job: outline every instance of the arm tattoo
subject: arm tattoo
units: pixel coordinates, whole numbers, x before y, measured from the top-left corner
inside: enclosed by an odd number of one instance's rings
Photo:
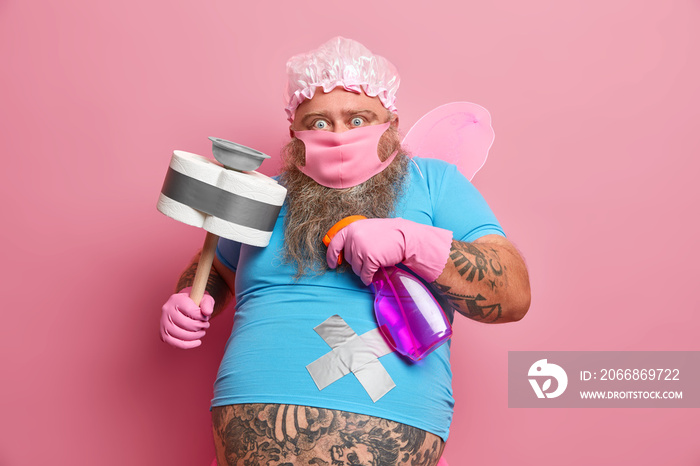
[[[214,299],[215,304],[214,311],[215,316],[226,306],[230,292],[228,286],[224,280],[217,272],[213,266],[207,280],[206,290]],[[183,272],[178,281],[176,287],[176,293],[193,284],[198,265],[199,258],[201,254],[201,250],[194,258],[189,267]]]
[[[453,267],[457,273],[469,286],[470,293],[466,294],[457,290],[452,286],[436,282],[432,284],[440,294],[446,298],[453,309],[473,320],[492,323],[502,318],[502,306],[500,302],[495,302],[496,295],[507,286],[507,267],[501,263],[501,259],[498,250],[485,244],[475,244],[453,240],[448,263],[448,267]]]
[[[488,275],[492,275],[496,277],[502,277],[504,270],[500,262],[498,251],[492,248],[483,247],[483,250],[476,245],[469,243],[453,241],[450,254],[450,258],[460,275],[468,281],[473,282],[476,277],[478,281],[482,280]]]
[[[499,320],[502,316],[502,307],[500,303],[490,304],[485,304],[486,298],[479,294],[475,296],[463,295],[451,292],[451,287],[434,282],[433,284],[437,289],[448,301],[453,309],[465,316],[476,321],[483,322],[493,323]]]

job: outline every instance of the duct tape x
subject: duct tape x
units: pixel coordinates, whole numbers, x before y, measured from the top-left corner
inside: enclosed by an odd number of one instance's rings
[[[358,336],[346,322],[339,315],[333,315],[314,329],[333,350],[305,366],[319,389],[322,390],[339,379],[352,372],[374,402],[378,400],[396,386],[378,358],[394,351],[386,342],[379,329],[376,328]]]

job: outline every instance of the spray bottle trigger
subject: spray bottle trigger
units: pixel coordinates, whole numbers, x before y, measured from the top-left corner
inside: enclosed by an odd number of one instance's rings
[[[366,217],[361,215],[354,215],[343,218],[331,227],[322,240],[327,248],[333,238],[341,229],[355,221],[359,220],[366,219]],[[342,250],[338,257],[338,265],[341,265],[344,259]]]

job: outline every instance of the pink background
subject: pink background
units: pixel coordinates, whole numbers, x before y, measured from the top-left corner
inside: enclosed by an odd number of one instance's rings
[[[203,232],[160,215],[154,207],[173,148],[210,155],[209,135],[235,140],[276,156],[288,133],[281,99],[286,58],[338,34],[354,38],[396,63],[403,80],[398,102],[404,132],[428,110],[450,101],[469,100],[489,108],[497,136],[489,160],[474,180],[523,254],[531,271],[533,298],[529,315],[517,324],[490,326],[459,319],[453,344],[457,406],[446,456],[452,465],[619,465],[700,465],[699,412],[691,409],[507,409],[507,351],[512,350],[699,350],[698,239],[700,88],[700,3],[696,0],[523,1],[237,2],[218,0],[198,2],[65,0],[38,2],[0,0],[0,187],[3,201],[2,334],[0,345],[0,465],[73,464],[208,464],[213,456],[208,407],[214,375],[230,326],[230,315],[218,320],[200,349],[186,352],[170,348],[158,339],[158,316],[180,272],[203,239]],[[275,173],[277,162],[266,162],[264,173]]]

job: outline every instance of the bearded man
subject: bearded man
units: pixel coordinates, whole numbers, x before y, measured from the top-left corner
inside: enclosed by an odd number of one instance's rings
[[[395,95],[400,80],[393,65],[355,41],[336,37],[315,50],[288,60],[288,116],[292,141],[283,149],[284,167],[279,180],[289,191],[267,248],[258,248],[220,239],[206,294],[198,308],[188,297],[187,288],[193,282],[198,256],[180,278],[176,292],[162,308],[161,338],[176,347],[189,348],[199,346],[211,319],[236,296],[234,324],[215,383],[212,404],[213,429],[218,465],[437,465],[448,436],[453,409],[449,345],[442,345],[419,362],[410,361],[391,350],[376,354],[376,322],[373,311],[373,294],[368,286],[379,267],[399,265],[429,284],[451,321],[455,311],[477,321],[492,323],[519,321],[528,310],[530,301],[529,281],[523,259],[509,241],[483,198],[454,166],[438,160],[407,156],[400,146]],[[326,249],[320,240],[337,221],[349,215],[367,216],[340,230]],[[322,371],[311,363],[323,359]],[[342,251],[346,262],[337,266]]]

